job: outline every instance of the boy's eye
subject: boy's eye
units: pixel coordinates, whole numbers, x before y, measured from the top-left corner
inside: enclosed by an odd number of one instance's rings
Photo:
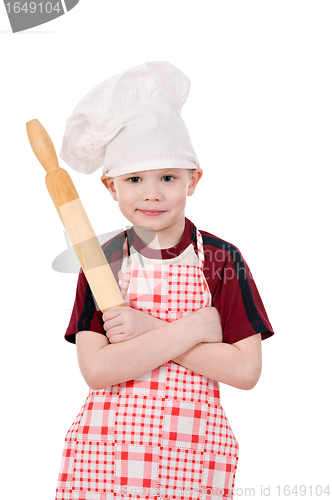
[[[140,177],[132,177],[128,179],[130,182],[135,183],[139,182],[141,180]]]
[[[165,182],[170,182],[173,178],[174,180],[174,177],[170,175],[166,175],[162,177],[162,180]]]

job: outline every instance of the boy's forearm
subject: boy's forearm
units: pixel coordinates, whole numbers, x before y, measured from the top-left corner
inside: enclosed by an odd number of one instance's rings
[[[251,389],[255,386],[259,379],[261,371],[261,362],[260,349],[257,349],[251,353],[245,353],[236,346],[219,342],[221,343],[201,343],[194,346],[186,352],[172,359],[173,362],[177,363],[186,368],[213,380],[241,389]]]
[[[172,323],[168,323],[158,328],[145,333],[127,341],[114,344],[109,344],[98,350],[95,355],[94,360],[94,389],[100,389],[134,379],[138,378],[151,371],[157,367],[189,350],[200,341],[198,335],[193,335],[191,330],[187,325],[186,317]]]

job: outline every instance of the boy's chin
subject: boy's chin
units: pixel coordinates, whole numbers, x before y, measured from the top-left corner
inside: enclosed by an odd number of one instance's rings
[[[152,242],[156,236],[157,233],[155,229],[147,226],[135,225],[133,225],[133,229],[135,230],[136,234],[147,242],[148,241]]]

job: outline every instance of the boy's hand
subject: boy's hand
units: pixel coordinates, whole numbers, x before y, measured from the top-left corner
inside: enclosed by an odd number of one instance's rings
[[[146,332],[157,328],[164,325],[165,322],[154,317],[149,314],[132,308],[127,306],[121,307],[114,307],[107,310],[103,315],[104,326],[103,326],[110,343],[117,343],[131,339]]]
[[[191,315],[187,317],[190,323],[188,327],[196,330],[192,330],[196,332],[200,335],[202,343],[210,343],[222,342],[223,338],[222,328],[220,321],[220,315],[215,307],[205,307],[198,310]]]

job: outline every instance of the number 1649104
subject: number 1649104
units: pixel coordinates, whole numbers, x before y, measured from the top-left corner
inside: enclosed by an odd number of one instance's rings
[[[50,2],[43,3],[43,2],[38,3],[34,2],[26,2],[22,3],[17,1],[13,3],[6,3],[7,13],[28,13],[32,14],[37,13],[50,13],[54,11],[58,13],[62,12],[62,7],[59,1],[54,5]]]

